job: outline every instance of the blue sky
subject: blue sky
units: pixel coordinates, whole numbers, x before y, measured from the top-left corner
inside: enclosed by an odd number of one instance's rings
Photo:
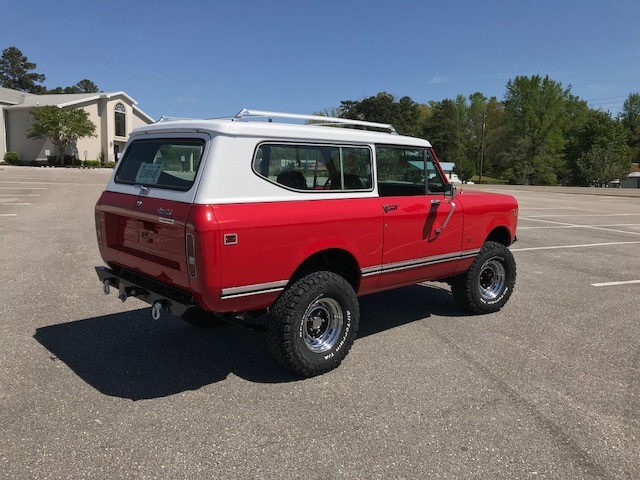
[[[308,113],[340,105],[340,100],[364,98],[385,90],[399,97],[407,95],[420,103],[479,92],[502,99],[507,81],[517,75],[547,74],[593,105],[617,113],[628,93],[640,91],[640,1],[582,1],[378,1],[335,0],[314,1],[189,1],[154,2],[129,0],[104,2],[0,0],[0,49],[16,45],[47,76],[46,87],[67,86],[89,77],[104,91],[126,90],[150,116],[214,117],[235,114],[242,108]]]

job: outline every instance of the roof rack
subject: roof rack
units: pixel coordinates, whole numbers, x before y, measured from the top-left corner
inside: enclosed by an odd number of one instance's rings
[[[192,120],[192,118],[176,117],[171,117],[162,115],[158,120],[157,120],[153,123],[160,123],[176,121],[187,120]]]
[[[281,118],[321,122],[315,125],[333,125],[338,124],[370,127],[387,130],[392,134],[397,134],[396,129],[390,124],[386,124],[348,119],[322,116],[318,115],[290,114],[292,113],[275,112],[255,110],[243,109],[232,118],[237,119],[243,119],[249,117],[264,117],[270,120],[273,118]]]

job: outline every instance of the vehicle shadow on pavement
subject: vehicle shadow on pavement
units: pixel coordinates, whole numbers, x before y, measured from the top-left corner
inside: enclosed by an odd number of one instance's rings
[[[61,360],[82,379],[105,395],[136,400],[158,398],[202,387],[223,380],[231,373],[249,381],[264,383],[297,382],[300,378],[282,369],[271,357],[264,343],[264,334],[232,325],[223,325],[208,329],[194,327],[175,317],[166,314],[158,321],[151,320],[150,307],[127,312],[96,317],[38,328],[34,336],[52,355],[51,360]],[[432,314],[447,316],[459,316],[464,314],[455,305],[449,293],[441,289],[415,286],[361,298],[360,338],[428,317]]]

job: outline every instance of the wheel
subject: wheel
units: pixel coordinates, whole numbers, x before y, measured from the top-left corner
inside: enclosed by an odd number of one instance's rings
[[[297,374],[307,377],[318,375],[336,368],[344,359],[352,345],[357,334],[359,322],[359,307],[356,295],[352,287],[343,277],[331,272],[322,271],[310,274],[298,280],[286,290],[272,305],[267,322],[266,335],[267,344],[274,358],[286,368]]]
[[[504,306],[513,292],[516,276],[516,265],[512,254],[507,247],[499,243],[490,241],[485,243],[477,256],[467,271],[451,280],[451,288],[454,299],[462,308],[471,313],[478,314],[496,312]]]
[[[190,308],[180,317],[186,322],[198,327],[205,328],[209,328],[217,326],[225,323],[223,319],[215,314],[214,313],[205,311],[200,308]]]

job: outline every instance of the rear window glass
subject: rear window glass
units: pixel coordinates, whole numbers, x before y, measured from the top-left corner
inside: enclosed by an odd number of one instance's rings
[[[365,147],[314,145],[263,144],[257,148],[253,163],[253,169],[257,174],[270,181],[290,189],[309,192],[330,191],[372,190],[372,162],[370,149]]]
[[[205,142],[199,139],[155,139],[151,140],[137,140],[132,142],[128,148],[117,171],[115,179],[115,183],[135,184],[182,191],[189,190],[193,184],[204,152]]]

